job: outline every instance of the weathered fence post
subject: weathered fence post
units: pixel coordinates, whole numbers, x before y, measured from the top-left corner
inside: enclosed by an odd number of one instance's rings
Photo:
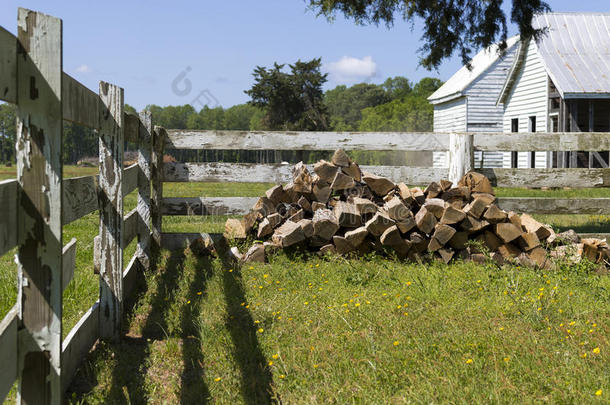
[[[124,131],[123,123],[124,117],[124,96],[122,88],[100,81],[100,97],[99,168],[99,192],[100,230],[99,237],[100,271],[100,337],[116,341],[120,338],[123,299],[123,280],[122,276],[123,264],[122,234],[123,230],[123,165]]]
[[[151,208],[152,230],[152,237],[157,253],[161,247],[162,221],[163,180],[163,162],[165,135],[165,130],[160,127],[155,127],[153,134],[152,168],[151,172],[152,184],[152,190],[151,195],[152,201]]]
[[[139,166],[138,185],[138,199],[137,208],[139,216],[138,233],[138,244],[137,251],[138,259],[143,270],[147,270],[150,268],[151,256],[151,249],[150,245],[151,233],[151,167],[152,117],[151,112],[145,110],[139,114],[141,123],[138,133],[138,162]]]
[[[17,75],[18,79],[17,140],[16,144],[17,178],[21,188],[19,195],[17,232],[19,247],[16,259],[18,266],[18,298],[20,325],[18,349],[21,370],[19,393],[21,404],[61,404],[62,278],[62,105],[62,23],[60,19],[20,8],[18,14],[18,40]]]
[[[474,135],[470,134],[455,134],[450,134],[449,157],[449,180],[453,182],[455,186],[459,180],[468,172],[474,169]]]

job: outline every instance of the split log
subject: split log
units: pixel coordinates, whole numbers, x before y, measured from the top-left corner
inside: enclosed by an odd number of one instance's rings
[[[521,234],[517,241],[520,247],[526,251],[529,251],[539,246],[540,246],[540,241],[538,237],[535,233],[531,233],[527,232]]]
[[[342,201],[338,201],[334,207],[333,211],[341,227],[356,228],[362,225],[362,219],[360,214],[355,204],[347,202]]]
[[[512,211],[510,211],[507,216],[508,220],[514,225],[518,227],[519,229],[523,229],[522,221],[521,220],[520,216],[516,213]]]
[[[491,252],[495,252],[503,243],[501,239],[492,232],[490,231],[485,231],[482,236],[482,241],[485,247]]]
[[[435,239],[443,246],[451,239],[456,232],[454,228],[448,225],[442,224],[437,224],[434,231],[432,238]]]
[[[462,210],[457,209],[452,206],[448,206],[445,210],[441,218],[440,223],[449,225],[456,224],[460,222],[465,219],[466,215]]]
[[[326,203],[329,199],[332,191],[330,187],[328,186],[322,185],[318,183],[313,186],[313,192],[315,200],[322,203]]]
[[[488,205],[484,198],[476,198],[464,207],[464,212],[468,215],[478,219],[482,216]]]
[[[435,198],[441,194],[442,193],[442,189],[440,185],[436,182],[433,182],[428,185],[424,191],[425,196],[426,194],[426,199]]]
[[[334,153],[332,158],[332,162],[335,166],[344,167],[349,167],[352,162],[348,155],[346,153],[343,149],[337,149]]]
[[[496,204],[491,204],[487,209],[483,217],[489,222],[493,224],[498,224],[498,223],[506,221],[507,217],[507,213],[502,210],[495,205]]]
[[[474,199],[480,198],[484,200],[486,204],[486,205],[490,205],[496,201],[496,198],[494,194],[488,193],[479,193],[471,192],[471,198]]]
[[[468,232],[461,231],[457,231],[449,241],[448,243],[453,249],[460,250],[465,249],[467,244],[469,240],[469,236]]]
[[[362,179],[369,187],[373,193],[377,195],[382,197],[388,194],[391,190],[395,188],[395,184],[387,178],[374,175],[370,173],[364,173]]]
[[[412,192],[405,183],[399,183],[397,186],[399,195],[402,200],[403,200],[404,204],[410,207],[416,202],[415,197]]]
[[[353,246],[348,242],[346,238],[341,236],[336,235],[332,237],[336,252],[336,253],[341,254],[341,255],[346,254],[354,250],[354,246]]]
[[[316,236],[323,240],[330,240],[340,227],[336,217],[331,210],[327,209],[320,209],[315,212],[313,218],[314,236]]]
[[[498,237],[505,243],[509,243],[518,238],[523,234],[522,230],[521,230],[511,223],[500,223],[495,225],[495,232]]]
[[[324,209],[326,208],[326,204],[325,203],[317,202],[319,201],[315,201],[311,203],[312,211],[314,212],[320,209]]]
[[[385,214],[381,212],[377,212],[369,221],[367,221],[365,225],[368,232],[375,236],[379,236],[383,234],[387,229],[394,225],[394,221]]]
[[[375,214],[378,210],[378,209],[377,205],[368,199],[358,197],[354,197],[353,202],[356,206],[361,215],[371,214]]]
[[[541,241],[545,240],[551,235],[551,231],[549,229],[529,215],[527,214],[522,214],[520,218],[523,226],[527,232],[531,233],[535,233]]]
[[[309,213],[313,212],[312,211],[312,207],[311,204],[308,199],[304,196],[301,196],[298,201],[297,204],[305,211]]]
[[[339,191],[349,189],[355,186],[354,179],[350,176],[347,175],[342,172],[338,171],[335,176],[331,184],[331,189],[335,191]]]
[[[469,172],[462,177],[458,183],[459,186],[464,186],[469,188],[471,192],[494,194],[493,189],[489,180],[485,175],[475,172]]]
[[[265,197],[261,197],[261,199],[260,197],[255,205],[254,204],[253,210],[259,213],[264,217],[277,212],[276,211],[275,205],[269,198]]]
[[[314,165],[314,171],[317,175],[324,183],[329,184],[333,181],[339,169],[338,167],[326,161],[322,160]]]
[[[434,229],[437,223],[436,216],[431,212],[424,206],[418,212],[415,216],[415,221],[418,229],[426,234],[430,234]]]
[[[445,264],[447,264],[451,261],[455,254],[456,253],[452,250],[447,248],[443,248],[438,250],[440,257]]]
[[[273,228],[270,223],[268,218],[264,218],[259,224],[257,234],[257,239],[261,239],[272,234],[273,232]]]
[[[465,219],[460,223],[460,228],[470,233],[474,233],[484,229],[490,225],[488,221],[475,218],[469,215],[467,215]]]
[[[347,232],[346,232],[344,236],[345,238],[352,246],[357,247],[361,245],[364,241],[369,233],[366,227],[363,226]]]
[[[360,182],[362,178],[362,174],[360,169],[359,167],[356,163],[352,162],[348,167],[343,167],[342,170],[345,174],[353,178],[355,181]]]
[[[445,192],[453,187],[453,183],[450,181],[445,179],[441,179],[439,183],[442,191]]]
[[[294,222],[290,221],[286,221],[283,225],[276,229],[272,237],[273,242],[280,246],[284,248],[294,245],[301,242],[305,240],[305,236],[303,231],[300,225]]]
[[[289,198],[281,185],[277,185],[266,191],[266,196],[271,202],[275,206],[280,204],[289,202]]]
[[[269,222],[271,227],[274,228],[275,228],[281,224],[283,220],[282,216],[278,213],[275,213],[270,215],[266,218]]]
[[[401,221],[405,220],[411,216],[413,216],[411,212],[399,197],[394,197],[386,203],[385,207],[389,217],[397,221]]]
[[[417,226],[416,223],[415,218],[412,214],[407,218],[401,221],[396,221],[396,224],[401,233],[405,234],[407,233]]]
[[[437,198],[428,198],[425,202],[423,206],[424,207],[436,217],[436,219],[440,219],[442,216],[445,210],[445,201],[441,199]]]
[[[302,219],[296,223],[301,227],[306,238],[310,238],[314,235],[313,221],[309,219]]]
[[[303,209],[300,209],[293,214],[293,215],[288,218],[288,220],[294,222],[298,222],[303,219],[304,219],[305,215],[305,214]]]
[[[300,162],[294,166],[292,170],[293,182],[293,186],[292,191],[299,193],[308,194],[312,192],[312,184],[313,180],[311,175],[306,167],[303,162]]]
[[[422,189],[418,187],[415,187],[410,190],[413,197],[418,204],[421,205],[425,202],[425,195]]]
[[[256,262],[265,263],[265,248],[263,244],[254,244],[246,253],[243,257],[243,262],[249,263],[250,262]]]
[[[521,254],[521,250],[517,247],[511,243],[507,243],[507,244],[500,245],[497,250],[498,252],[505,260],[509,260],[518,256]]]

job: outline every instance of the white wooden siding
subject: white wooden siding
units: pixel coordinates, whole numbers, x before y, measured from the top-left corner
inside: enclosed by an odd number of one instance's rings
[[[528,47],[523,65],[508,96],[504,105],[504,112],[503,129],[505,133],[511,133],[511,120],[515,118],[519,120],[519,132],[529,132],[529,117],[536,116],[536,132],[547,132],[548,102],[548,76],[544,67],[535,42],[531,41]],[[540,168],[547,167],[547,152],[536,152],[535,167]],[[527,152],[519,152],[518,157],[518,167],[528,167]],[[510,153],[504,153],[504,167],[510,167]]]
[[[467,102],[465,96],[456,100],[441,104],[434,105],[434,132],[442,132],[446,133],[457,132],[464,132],[466,128]],[[447,167],[447,152],[433,152],[433,167]]]

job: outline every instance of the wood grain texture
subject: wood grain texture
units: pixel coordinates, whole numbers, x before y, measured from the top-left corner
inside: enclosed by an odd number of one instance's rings
[[[164,181],[169,182],[255,182],[288,183],[292,180],[291,165],[270,164],[220,163],[164,163]],[[361,169],[388,178],[393,181],[416,185],[426,185],[441,178],[447,178],[448,168],[405,167],[401,166],[361,166]],[[313,166],[307,165],[308,169],[312,172]]]
[[[130,112],[124,112],[124,123],[125,127],[124,131],[125,141],[133,143],[138,143],[139,130],[140,122],[138,115],[134,113]]]
[[[585,188],[610,187],[610,169],[537,169],[515,169],[485,168],[475,170],[488,177],[493,185],[499,187],[562,187]]]
[[[98,202],[96,176],[82,176],[63,180],[63,199],[62,203],[63,221],[64,226],[98,209]]]
[[[65,245],[62,251],[63,260],[62,263],[62,291],[66,289],[71,280],[73,279],[75,266],[76,256],[76,245],[77,239],[73,238],[69,243]]]
[[[5,253],[17,245],[17,217],[18,213],[17,209],[19,184],[16,180],[7,180],[3,181],[0,181],[0,255]]]
[[[99,129],[99,95],[89,89],[66,73],[63,73],[62,91],[63,119],[69,121],[77,123],[93,129]]]
[[[4,400],[18,376],[18,316],[19,310],[16,304],[8,313],[0,323],[0,364],[2,364],[2,371],[0,374],[0,400]]]
[[[522,213],[549,214],[571,214],[610,215],[610,198],[569,199],[549,198],[498,198],[498,206],[504,210]]]
[[[0,26],[0,100],[15,104],[16,103],[17,95],[17,63],[16,59],[17,55],[17,40],[15,36]]]
[[[449,149],[449,134],[439,133],[370,132],[335,132],[243,131],[167,130],[166,149],[232,149],[255,150],[275,149],[280,150],[334,150],[338,148],[349,150],[375,150],[432,151],[445,151]],[[474,149],[484,151],[546,151],[550,150],[571,151],[583,150],[588,151],[602,151],[610,149],[610,133],[586,133],[516,133],[512,134],[498,133],[458,133],[463,134],[474,135]]]
[[[17,178],[20,185],[17,232],[19,248],[17,256],[19,288],[18,302],[24,335],[31,338],[20,340],[19,354],[22,360],[20,395],[22,403],[33,404],[59,404],[61,400],[61,376],[62,264],[62,136],[63,130],[61,97],[62,91],[62,23],[60,19],[20,8],[18,13],[17,100],[17,127],[16,154]]]
[[[136,207],[126,215],[124,219],[123,232],[123,248],[126,248],[129,244],[137,235],[137,230],[139,219],[139,215]]]
[[[189,198],[163,198],[163,215],[176,216],[176,215],[185,216],[222,215],[245,215],[254,205],[259,198],[253,197],[240,197],[218,198],[211,197],[201,198],[197,197]]]
[[[100,81],[100,95],[101,99],[99,145],[100,166],[99,177],[100,243],[100,322],[100,336],[114,341],[119,341],[121,328],[123,300],[122,275],[123,265],[123,194],[124,190],[123,173],[123,137],[124,99],[123,88]]]
[[[123,170],[123,196],[128,195],[136,189],[138,185],[139,167],[137,163],[131,165]]]
[[[280,132],[262,131],[216,131],[194,130],[173,130],[167,130],[166,149],[204,149],[279,150],[327,150],[332,151],[339,148],[347,150],[416,151],[434,151],[447,150],[449,145],[449,134],[425,133],[381,132],[296,132],[284,131]]]
[[[99,310],[100,306],[98,301],[88,310],[68,334],[63,342],[62,357],[62,392],[65,392],[72,380],[82,362],[99,337]]]
[[[458,182],[467,172],[471,171],[474,166],[473,135],[450,134],[450,145],[448,155],[448,162],[449,166],[448,173],[448,180],[452,182],[456,187]]]
[[[161,211],[163,195],[163,184],[164,178],[163,173],[164,167],[163,163],[164,147],[164,141],[167,136],[164,128],[155,126],[153,132],[151,162],[151,204],[150,208],[151,216],[152,238],[154,246],[157,251],[161,246],[162,220],[162,215]]]
[[[516,151],[520,152],[537,151],[605,151],[610,150],[610,133],[594,132],[545,133],[474,133],[474,146],[475,150],[486,151]]]
[[[220,234],[192,233],[162,233],[162,248],[167,249],[172,251],[184,249],[196,241],[200,239],[204,241],[204,244],[209,245],[215,244],[223,240],[224,236]]]
[[[139,216],[138,235],[138,245],[136,253],[142,267],[145,271],[150,268],[151,258],[151,235],[152,231],[151,222],[151,169],[152,147],[152,115],[150,111],[144,111],[140,113],[140,123],[138,135],[138,163],[139,167],[138,184],[138,195],[137,208]]]

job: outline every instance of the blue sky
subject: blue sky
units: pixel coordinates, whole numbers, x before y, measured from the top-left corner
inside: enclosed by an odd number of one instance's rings
[[[199,110],[203,104],[229,106],[248,101],[243,91],[252,85],[252,70],[256,65],[269,66],[274,62],[287,63],[322,56],[325,70],[330,73],[327,88],[363,81],[378,83],[390,76],[405,76],[414,81],[426,76],[449,78],[461,65],[457,57],[445,61],[438,71],[429,72],[418,66],[417,50],[420,46],[421,22],[409,23],[399,22],[392,28],[356,25],[339,17],[333,24],[309,11],[304,0],[166,1],[156,0],[93,1],[3,0],[0,6],[0,25],[15,34],[17,7],[21,6],[63,18],[64,42],[64,70],[97,92],[99,79],[125,87],[125,101],[139,109],[148,104],[170,105],[191,103]],[[574,11],[609,12],[609,0],[550,0],[553,11]]]

